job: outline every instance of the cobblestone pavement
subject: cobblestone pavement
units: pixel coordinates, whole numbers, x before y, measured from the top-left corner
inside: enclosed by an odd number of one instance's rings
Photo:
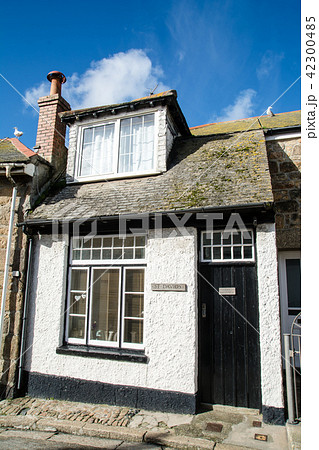
[[[286,427],[275,425],[267,425],[262,422],[262,416],[255,410],[214,405],[213,410],[194,415],[165,413],[156,411],[139,410],[127,407],[81,403],[50,399],[24,397],[15,399],[7,399],[0,402],[0,436],[4,437],[8,430],[20,430],[52,433],[51,441],[55,440],[57,435],[64,433],[71,435],[112,439],[111,448],[114,444],[114,439],[123,442],[130,442],[127,448],[141,448],[147,444],[151,444],[164,448],[191,450],[205,449],[224,450],[256,449],[265,450],[287,450],[288,446]],[[256,439],[256,433],[265,436],[266,443]]]
[[[139,412],[139,410],[122,407],[71,402],[65,401],[40,399],[36,398],[24,397],[25,398],[8,399],[0,402],[0,415],[29,416],[35,416],[39,418],[52,418],[56,419],[90,423],[112,426],[119,426],[126,427],[134,416]]]

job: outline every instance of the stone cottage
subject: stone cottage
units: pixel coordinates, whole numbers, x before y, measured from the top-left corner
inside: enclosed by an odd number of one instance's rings
[[[284,413],[278,263],[277,249],[297,250],[299,225],[298,164],[289,160],[298,157],[300,115],[292,113],[189,128],[173,90],[128,102],[71,111],[61,95],[62,74],[56,73],[55,105],[49,112],[55,128],[69,126],[69,144],[67,152],[63,142],[46,143],[44,130],[39,126],[37,143],[48,160],[54,152],[63,173],[63,161],[67,160],[65,186],[56,188],[22,223],[32,240],[32,251],[28,270],[30,282],[27,290],[28,308],[23,365],[24,388],[30,395],[91,402],[101,402],[150,409],[190,413],[208,405],[221,404],[261,409],[265,422],[284,423]],[[51,95],[40,100],[40,113],[45,114]],[[279,181],[291,182],[280,198]]]

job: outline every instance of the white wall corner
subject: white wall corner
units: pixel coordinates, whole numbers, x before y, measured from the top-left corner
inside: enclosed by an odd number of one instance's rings
[[[260,341],[261,361],[261,376],[262,402],[263,406],[279,408],[284,408],[282,369],[281,339],[279,290],[275,224],[271,223],[269,224],[262,224],[257,226],[257,262],[258,284],[259,308]]]

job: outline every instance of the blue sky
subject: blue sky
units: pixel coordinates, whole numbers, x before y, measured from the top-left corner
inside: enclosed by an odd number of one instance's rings
[[[29,2],[21,1],[5,2],[2,6],[0,61],[0,72],[13,87],[0,76],[0,138],[13,137],[14,125],[24,132],[21,141],[31,148],[36,144],[37,113],[21,99],[19,92],[36,108],[37,97],[49,94],[50,85],[45,76],[52,70],[60,70],[67,76],[67,82],[63,87],[63,95],[73,108],[120,102],[146,95],[158,84],[157,92],[167,89],[177,89],[179,103],[190,127],[220,120],[229,120],[260,115],[300,76],[300,0],[256,2],[248,0],[202,1],[198,0],[156,1],[98,0],[94,2],[67,0],[61,3],[37,0]],[[275,113],[300,109],[300,80],[272,106]]]

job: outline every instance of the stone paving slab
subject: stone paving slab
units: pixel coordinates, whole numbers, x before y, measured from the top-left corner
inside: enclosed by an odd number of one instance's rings
[[[288,450],[288,445],[286,428],[262,423],[262,428],[253,427],[253,420],[262,421],[262,416],[255,410],[220,406],[216,405],[213,410],[195,415],[175,414],[152,411],[138,410],[126,407],[80,403],[48,399],[38,399],[26,397],[17,399],[0,401],[0,431],[7,428],[14,429],[31,430],[50,433],[66,433],[70,435],[92,438],[112,439],[122,442],[131,442],[130,448],[134,448],[134,442],[137,449],[145,444],[178,449],[219,449],[230,450],[235,449]],[[255,433],[268,434],[268,442],[255,441],[254,437]],[[222,425],[220,430],[213,426],[217,424]]]

